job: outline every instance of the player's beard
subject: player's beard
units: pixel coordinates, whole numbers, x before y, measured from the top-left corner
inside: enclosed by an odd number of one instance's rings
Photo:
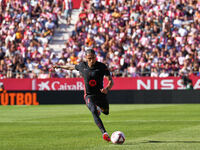
[[[96,62],[97,61],[88,63],[88,65],[90,68],[94,66]]]

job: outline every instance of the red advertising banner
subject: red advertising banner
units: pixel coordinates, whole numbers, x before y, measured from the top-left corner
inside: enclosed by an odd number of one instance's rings
[[[67,79],[63,78],[53,78],[49,79],[4,79],[0,80],[0,83],[4,83],[5,90],[35,90],[43,91],[44,90],[65,90],[63,91],[72,90],[84,90],[84,83],[82,78],[71,78]],[[159,78],[143,77],[129,78],[125,78],[115,77],[117,78],[113,78],[114,82],[114,86],[113,86],[112,90],[173,90],[184,89],[184,86],[182,85],[182,81],[180,77],[173,77]],[[190,78],[193,82],[194,89],[200,89],[200,78],[195,76],[194,76]],[[107,82],[105,79],[105,84],[106,86]]]
[[[73,8],[75,9],[79,9],[81,4],[81,1],[83,0],[72,0],[73,4]]]
[[[3,83],[5,90],[11,90],[15,91],[20,90],[32,90],[32,80],[34,79],[1,79],[0,82],[1,85]]]

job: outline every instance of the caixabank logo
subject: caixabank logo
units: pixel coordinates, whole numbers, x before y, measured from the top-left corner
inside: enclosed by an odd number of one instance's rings
[[[84,83],[81,81],[77,81],[71,82],[69,83],[64,80],[56,81],[58,80],[38,80],[37,83],[37,90],[42,91],[49,91],[54,90],[52,91],[59,90],[76,90],[74,91],[80,90],[84,90]]]
[[[3,91],[1,91],[0,96],[0,104],[3,105],[39,105],[39,103],[37,99],[37,93],[33,92],[8,92],[5,90]]]

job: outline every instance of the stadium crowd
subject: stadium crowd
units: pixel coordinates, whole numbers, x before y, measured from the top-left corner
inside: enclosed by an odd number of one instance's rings
[[[7,78],[47,78],[51,76],[49,69],[52,68],[52,65],[55,61],[52,51],[49,47],[50,42],[54,33],[55,29],[58,25],[58,19],[60,16],[62,11],[66,11],[66,8],[63,8],[63,0],[0,0],[0,79]]]
[[[179,76],[183,74],[192,74],[199,75],[200,51],[200,2],[195,0],[94,0],[92,1],[84,1],[85,5],[81,8],[80,18],[71,37],[66,44],[66,49],[64,53],[67,59],[64,59],[70,63],[75,64],[82,60],[84,50],[92,48],[96,49],[98,62],[99,61],[107,63],[114,76],[132,77],[139,76],[149,76],[156,77]],[[71,58],[69,57],[70,53],[73,54]]]
[[[51,40],[55,29],[58,25],[58,19],[62,11],[63,0],[33,0],[29,1],[23,0],[0,0],[0,36],[1,40],[0,45],[0,78],[40,78],[59,77],[66,78],[79,76],[76,71],[71,73],[71,72],[59,69],[55,71],[51,70],[53,64],[60,63],[76,64],[84,59],[84,51],[93,47],[97,54],[97,60],[106,63],[114,76],[132,77],[141,76],[161,77],[174,76],[179,76],[182,74],[194,74],[200,77],[200,2],[196,0],[84,0],[81,5],[79,19],[71,36],[66,42],[66,46],[59,55],[55,55],[49,48],[49,43]]]

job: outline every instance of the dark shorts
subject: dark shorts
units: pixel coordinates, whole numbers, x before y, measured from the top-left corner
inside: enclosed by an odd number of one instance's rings
[[[86,95],[85,100],[87,106],[90,107],[92,106],[90,105],[95,105],[100,107],[103,111],[104,114],[109,114],[109,105],[108,101],[106,97],[106,95]]]

